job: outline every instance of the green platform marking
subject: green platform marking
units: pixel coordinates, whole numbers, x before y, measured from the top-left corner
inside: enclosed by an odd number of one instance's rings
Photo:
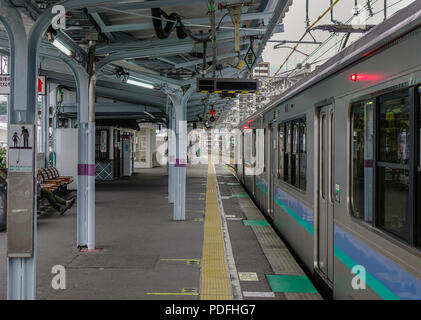
[[[265,220],[243,220],[243,224],[246,226],[257,226],[268,227],[271,225]]]
[[[248,197],[248,194],[232,194],[232,197]]]
[[[241,184],[235,182],[233,183],[227,183],[227,185],[234,186],[240,185]]]
[[[310,281],[306,276],[288,275],[266,275],[270,286],[273,292],[284,292],[307,293],[319,293],[314,287]]]

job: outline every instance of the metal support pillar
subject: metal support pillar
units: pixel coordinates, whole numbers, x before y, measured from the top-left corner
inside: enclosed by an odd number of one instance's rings
[[[76,63],[67,56],[61,53],[60,57],[63,62],[66,63],[71,70],[75,78],[77,94],[77,117],[78,139],[78,168],[77,191],[77,247],[87,247],[88,243],[88,200],[89,196],[88,179],[89,175],[95,174],[95,167],[89,166],[87,157],[88,155],[88,145],[87,141],[88,131],[89,107],[89,75],[85,67]]]
[[[171,100],[173,105],[173,111],[175,115],[176,145],[176,160],[174,166],[174,203],[173,220],[185,220],[186,185],[186,174],[187,152],[187,103],[193,91],[193,86],[185,91],[180,90],[175,94],[169,94]]]
[[[22,19],[18,11],[14,7],[10,6],[9,2],[4,0],[0,2],[0,20],[3,24],[8,34],[10,46],[10,58],[11,90],[9,100],[8,120],[9,125],[22,123],[31,124],[35,124],[35,94],[31,97],[28,91],[28,62],[29,58],[28,47],[28,40]],[[20,200],[28,200],[32,198],[34,202],[33,211],[33,250],[31,257],[8,257],[7,288],[7,299],[12,300],[31,300],[35,299],[36,293],[36,220],[36,190],[33,188],[24,196],[29,198]],[[19,178],[10,178],[8,189],[16,188],[19,183]],[[8,204],[10,211],[18,210],[19,205],[15,202],[10,201]],[[34,169],[36,166],[36,157],[34,151],[33,156]],[[36,180],[35,169],[32,170],[34,182]],[[28,104],[31,98],[33,99],[32,104]]]
[[[168,147],[168,199],[169,203],[174,203],[175,197],[175,191],[174,193],[175,188],[174,169],[176,157],[176,149],[175,126],[175,112],[172,103],[170,103],[168,108],[169,114]]]
[[[38,18],[32,26],[28,37],[26,34],[23,21],[20,14],[14,6],[12,6],[8,0],[0,0],[0,20],[3,24],[8,34],[10,44],[11,70],[11,88],[9,118],[9,124],[18,124],[22,123],[31,124],[35,124],[35,118],[37,102],[37,93],[36,82],[38,71],[38,51],[42,37],[50,25],[55,14],[50,10],[45,10]],[[34,204],[32,212],[33,216],[33,241],[34,245],[31,257],[8,257],[8,284],[7,295],[8,299],[35,299],[36,277],[36,196],[34,189],[28,188],[28,199],[33,197]],[[97,6],[96,1],[91,3],[79,0],[64,0],[59,3],[69,11],[75,8]],[[33,170],[33,183],[31,186],[35,187],[36,175],[35,170]],[[17,187],[9,180],[9,191],[13,187]],[[103,0],[104,4],[115,2],[114,0]],[[33,159],[34,167],[36,167],[36,157],[34,152]],[[9,208],[13,210],[13,203],[9,204]],[[92,126],[88,129],[92,130]]]
[[[41,149],[42,151],[45,155],[45,167],[48,167],[49,161],[49,99],[49,93],[50,85],[49,80],[46,84],[46,95],[42,97],[41,121]]]
[[[90,77],[89,80],[89,107],[88,130],[88,154],[87,158],[88,162],[89,172],[87,176],[88,184],[88,217],[87,221],[88,231],[88,240],[87,242],[88,250],[95,250],[95,135],[96,131],[95,120],[95,87],[96,83],[95,68],[95,41],[89,41],[89,58],[88,73]]]

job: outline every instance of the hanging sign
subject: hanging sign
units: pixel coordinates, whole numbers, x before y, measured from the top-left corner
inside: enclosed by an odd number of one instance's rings
[[[257,59],[257,57],[252,47],[249,47],[249,48],[244,58],[244,61],[248,69],[251,70],[255,63]]]

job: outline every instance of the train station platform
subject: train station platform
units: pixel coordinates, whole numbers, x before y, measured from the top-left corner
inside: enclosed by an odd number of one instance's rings
[[[225,165],[187,165],[186,221],[172,221],[173,205],[168,203],[167,173],[165,166],[149,169],[137,169],[134,176],[115,181],[96,183],[96,224],[97,252],[81,252],[76,246],[76,205],[62,216],[55,213],[38,219],[37,250],[37,299],[59,300],[76,299],[132,299],[213,300],[268,299],[272,300],[321,299],[319,294],[279,237],[238,182],[231,168]],[[65,266],[66,273],[66,290],[54,290],[51,284],[53,276],[52,268],[57,265]],[[0,299],[6,299],[7,260],[3,254],[0,261]],[[6,250],[6,233],[0,233],[0,251]]]

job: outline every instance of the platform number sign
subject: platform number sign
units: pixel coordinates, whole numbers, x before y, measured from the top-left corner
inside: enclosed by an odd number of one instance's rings
[[[257,58],[257,57],[252,47],[249,47],[249,48],[245,56],[244,60],[246,65],[249,70],[251,70],[254,65]]]
[[[46,77],[44,76],[38,76],[37,83],[37,91],[38,95],[46,95]]]

